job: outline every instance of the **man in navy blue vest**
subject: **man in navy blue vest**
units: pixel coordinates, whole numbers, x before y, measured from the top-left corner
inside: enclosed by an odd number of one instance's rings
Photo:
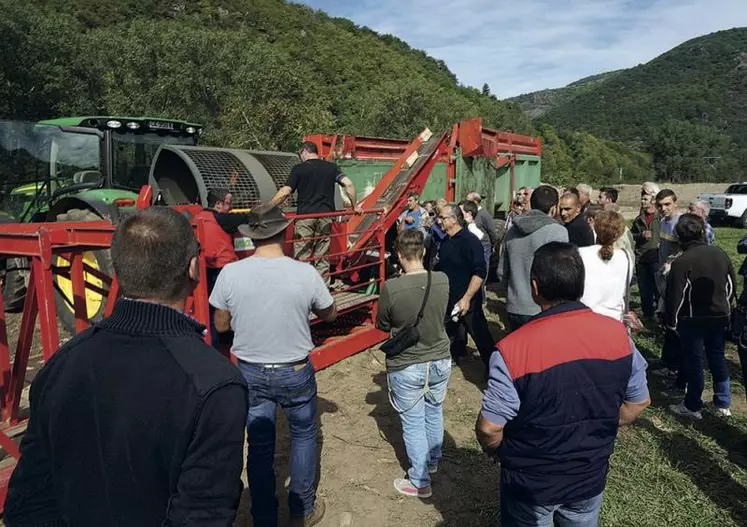
[[[489,378],[476,428],[477,437],[484,451],[501,462],[501,512],[503,527],[537,525],[596,526],[602,502],[609,462],[619,426],[633,422],[650,403],[646,378],[646,361],[635,348],[623,324],[612,318],[596,314],[579,302],[584,286],[584,267],[576,247],[567,243],[551,242],[536,250],[530,274],[533,300],[542,308],[540,314],[499,342],[490,360]]]

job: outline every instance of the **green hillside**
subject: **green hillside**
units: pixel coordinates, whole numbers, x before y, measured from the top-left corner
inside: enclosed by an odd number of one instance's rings
[[[518,103],[529,117],[532,119],[540,118],[554,108],[567,102],[573,97],[591,89],[607,79],[624,70],[617,70],[587,77],[574,82],[562,88],[548,89],[538,91],[520,95],[512,98],[510,100]]]
[[[560,129],[583,130],[600,137],[622,141],[653,154],[656,171],[661,178],[678,181],[701,180],[735,180],[743,176],[746,158],[741,152],[747,144],[747,29],[740,28],[715,33],[687,41],[648,63],[604,77],[601,81],[578,88],[569,87],[550,95],[554,103],[546,107],[539,119]],[[537,94],[530,94],[519,99],[530,112],[533,108],[527,104],[537,98]]]
[[[530,134],[539,133],[517,103],[501,101],[476,89],[461,86],[445,64],[395,38],[284,0],[131,0],[115,2],[92,0],[31,0],[26,3],[0,0],[0,45],[5,52],[0,59],[0,117],[28,120],[78,114],[158,115],[204,123],[207,143],[241,148],[293,149],[304,134],[337,132],[408,138],[428,126],[435,131],[443,130],[459,119],[482,116],[486,126]],[[544,130],[555,144],[547,145],[545,179],[569,178],[599,183],[625,163],[631,167],[625,174],[636,180],[650,176],[651,159],[630,154],[623,146],[585,136],[558,135],[551,128]],[[587,162],[590,151],[605,164]]]

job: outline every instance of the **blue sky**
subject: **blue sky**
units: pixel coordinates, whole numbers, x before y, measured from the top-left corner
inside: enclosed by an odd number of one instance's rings
[[[502,98],[547,88],[560,87],[586,76],[644,63],[688,39],[719,30],[747,26],[747,0],[439,0],[296,0],[334,16],[349,18],[359,25],[396,36],[433,57],[444,60],[462,84],[480,87],[487,81],[493,93]]]

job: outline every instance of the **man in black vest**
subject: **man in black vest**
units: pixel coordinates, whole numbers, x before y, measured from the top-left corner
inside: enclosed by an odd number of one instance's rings
[[[584,290],[584,266],[576,247],[569,243],[551,242],[536,250],[531,270],[532,296],[542,312],[500,342],[491,357],[489,379],[476,429],[478,439],[485,453],[501,460],[501,514],[503,527],[533,525],[596,525],[601,507],[609,463],[619,425],[629,424],[637,418],[650,403],[645,372],[646,362],[635,348],[623,324],[615,319],[597,314],[579,302]]]
[[[7,526],[197,525],[229,527],[233,524],[240,496],[245,424],[248,406],[246,385],[237,368],[203,341],[205,327],[183,313],[186,300],[199,279],[197,259],[200,248],[187,219],[170,208],[154,207],[126,218],[116,229],[112,244],[112,259],[122,295],[110,317],[75,337],[56,352],[37,375],[30,390],[30,420],[20,448],[22,456],[10,480],[4,517]]]

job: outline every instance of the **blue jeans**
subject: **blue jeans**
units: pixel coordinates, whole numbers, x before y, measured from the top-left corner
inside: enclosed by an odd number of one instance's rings
[[[239,361],[238,366],[248,385],[249,401],[247,424],[248,455],[247,462],[247,474],[250,488],[254,525],[273,527],[277,525],[277,499],[275,493],[275,481],[274,458],[276,438],[276,413],[278,405],[282,408],[288,419],[291,437],[289,507],[292,517],[304,516],[313,512],[315,503],[315,486],[319,456],[317,441],[318,435],[317,404],[317,388],[313,366],[308,361],[305,365],[274,368],[269,368]]]
[[[537,505],[521,502],[501,491],[501,526],[506,527],[553,527],[597,527],[603,498],[603,493],[589,499],[566,504],[550,505]]]
[[[443,404],[451,371],[451,359],[443,359],[437,361],[415,364],[401,370],[387,373],[390,403],[399,414],[402,423],[403,437],[409,462],[408,479],[416,488],[424,488],[430,486],[429,466],[436,465],[442,458],[442,448],[444,431],[443,418]]]
[[[682,323],[678,326],[683,354],[682,364],[685,371],[685,377],[687,381],[687,389],[685,399],[685,406],[692,411],[700,411],[703,405],[702,394],[704,387],[704,375],[703,370],[704,352],[712,375],[714,392],[713,401],[716,408],[730,408],[730,379],[724,352],[725,344],[725,326],[706,327]]]

